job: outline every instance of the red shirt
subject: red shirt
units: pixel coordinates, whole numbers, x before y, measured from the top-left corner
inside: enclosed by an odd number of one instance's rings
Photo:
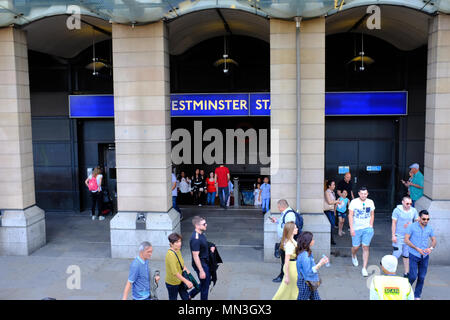
[[[214,179],[207,178],[206,180],[207,186],[207,192],[210,193],[216,192],[215,182]]]
[[[228,181],[227,174],[229,174],[230,173],[228,168],[224,166],[223,167],[219,167],[215,169],[215,174],[217,175],[217,179],[218,187],[223,188],[227,187],[228,185]]]

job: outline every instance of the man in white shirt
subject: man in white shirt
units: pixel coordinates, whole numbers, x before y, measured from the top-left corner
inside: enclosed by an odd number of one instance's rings
[[[278,241],[280,242],[283,234],[283,230],[285,223],[290,222],[296,222],[296,218],[294,210],[290,208],[288,202],[284,199],[280,199],[277,203],[277,207],[281,215],[279,221],[274,217],[269,217],[273,223],[277,223],[277,227]],[[284,276],[284,272],[283,269],[285,257],[285,252],[280,249],[281,269],[279,276],[274,279],[273,278],[273,282],[281,282]]]
[[[352,238],[352,262],[354,266],[358,266],[358,260],[356,255],[362,243],[363,255],[363,261],[362,276],[368,277],[367,266],[369,255],[369,248],[374,232],[373,226],[374,220],[374,214],[375,206],[372,200],[368,198],[368,191],[366,187],[360,187],[358,194],[359,198],[352,200],[349,206],[349,219],[350,231]]]

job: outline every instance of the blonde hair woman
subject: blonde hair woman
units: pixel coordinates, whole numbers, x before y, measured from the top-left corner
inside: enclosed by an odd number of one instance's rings
[[[284,276],[279,288],[275,295],[274,294],[273,300],[296,300],[298,296],[297,278],[296,255],[296,251],[297,243],[294,239],[294,237],[298,232],[298,228],[294,222],[287,222],[284,227],[283,231],[283,235],[280,244],[280,249],[285,250]]]

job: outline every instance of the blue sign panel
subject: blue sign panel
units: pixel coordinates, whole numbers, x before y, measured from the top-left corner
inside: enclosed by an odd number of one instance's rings
[[[204,116],[249,116],[249,103],[248,94],[185,94],[181,95],[175,94],[171,96],[171,116],[195,116],[199,117]]]
[[[369,172],[380,172],[382,167],[380,166],[367,166],[366,169]]]
[[[348,92],[344,93],[332,92],[325,95],[325,115],[403,115],[407,115],[407,92]]]
[[[338,166],[338,174],[344,174],[348,172],[350,172],[349,167],[350,166]]]
[[[270,104],[270,93],[264,93],[260,94],[251,94],[249,95],[250,103],[250,115],[253,116],[270,116],[271,105]]]
[[[197,117],[218,116],[270,116],[271,108],[270,93],[254,93],[250,94],[171,94],[171,116],[193,116]],[[407,115],[407,92],[351,92],[341,93],[333,92],[325,94],[325,115],[330,116],[373,115]],[[114,117],[114,95],[71,95],[69,99],[70,117],[77,118]]]
[[[110,117],[114,117],[114,95],[69,95],[69,103],[70,117],[75,118],[87,118]]]

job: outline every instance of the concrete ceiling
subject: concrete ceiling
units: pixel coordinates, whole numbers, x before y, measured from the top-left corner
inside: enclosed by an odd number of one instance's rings
[[[190,48],[203,41],[214,37],[223,36],[227,34],[226,28],[220,14],[222,15],[230,30],[233,35],[241,35],[253,37],[264,41],[269,42],[269,20],[265,18],[249,13],[241,11],[223,9],[219,10],[208,10],[200,11],[185,15],[168,23],[169,33],[170,38],[169,45],[170,54],[177,55],[181,54]]]
[[[243,11],[226,9],[211,9],[199,11],[184,15],[168,22],[169,36],[169,48],[170,54],[179,55],[202,41],[227,34],[226,24],[233,35],[241,35],[253,37],[268,42],[270,38],[270,28],[269,19]],[[364,33],[383,39],[401,50],[409,51],[417,48],[427,43],[428,37],[428,24],[430,16],[422,12],[404,7],[392,6],[381,6],[381,30],[370,30],[365,27],[365,20],[358,25],[358,21],[366,15],[366,7],[358,7],[346,10],[326,17],[326,35],[351,32]],[[28,49],[64,58],[73,58],[81,52],[92,45],[94,34],[96,43],[106,40],[111,39],[112,25],[103,19],[87,16],[83,16],[81,30],[70,30],[66,27],[67,15],[58,15],[35,21],[22,27],[28,34]]]
[[[326,22],[326,31],[327,35],[350,32],[363,33],[383,39],[391,44],[401,50],[408,51],[413,50],[423,45],[427,44],[428,38],[428,25],[430,16],[422,12],[403,7],[395,6],[381,6],[381,30],[369,30],[366,25],[366,19],[355,28],[354,27],[366,14],[366,7],[359,7],[340,12],[341,13],[327,17]]]
[[[60,57],[65,58],[73,58],[88,47],[92,45],[94,38],[96,43],[112,38],[110,36],[112,29],[111,24],[104,20],[93,17],[83,16],[81,25],[81,29],[77,29],[71,30],[65,26],[68,16],[64,15],[58,15],[35,21],[23,27],[23,30],[27,31],[28,49]],[[97,31],[100,29],[106,32]],[[96,30],[92,27],[95,26]]]

